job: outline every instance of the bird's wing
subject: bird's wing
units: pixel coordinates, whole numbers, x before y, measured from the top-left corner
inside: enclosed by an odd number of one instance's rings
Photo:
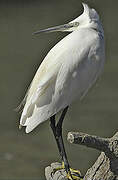
[[[61,52],[59,46],[53,48],[56,50],[54,50],[52,49],[47,55],[41,64],[34,78],[28,91],[25,105],[21,116],[20,123],[22,126],[26,126],[28,119],[30,119],[35,112],[36,108],[34,107],[40,108],[41,110],[41,112],[43,112],[42,107],[45,107],[45,118],[46,116],[46,104],[49,108],[49,105],[52,99],[53,94],[54,94],[56,78],[59,70],[62,63],[63,58],[63,50]],[[43,117],[41,114],[42,119],[41,117],[40,121],[42,122],[44,118]],[[49,114],[47,114],[47,119],[49,116]],[[40,114],[39,112],[39,116],[40,118]],[[62,57],[62,58],[58,58],[61,57]]]
[[[56,113],[66,106],[68,102],[66,98],[66,94],[70,89],[70,83],[73,82],[77,84],[78,84],[78,81],[74,82],[72,77],[74,72],[76,68],[77,70],[82,61],[83,62],[87,59],[91,44],[85,47],[86,42],[84,41],[80,43],[76,39],[76,35],[74,40],[73,38],[73,43],[70,43],[71,38],[70,35],[66,42],[65,46],[61,46],[63,45],[63,40],[57,44],[57,46],[53,48],[50,52],[46,57],[43,62],[40,66],[35,76],[31,86],[29,90],[25,106],[21,117],[20,124],[23,126],[27,126],[26,129],[27,134],[31,131],[38,125],[42,122],[48,119],[48,118]],[[72,92],[73,90],[73,85],[71,85],[71,90]]]
[[[42,71],[43,73],[43,67],[40,68],[42,68],[39,72],[38,70],[32,82],[32,84],[28,92],[25,106],[24,107],[21,117],[20,124],[22,125],[26,125],[26,120],[31,117],[34,112],[35,114],[35,107],[39,108],[40,107],[50,104],[51,99],[54,92],[54,88],[56,77],[56,76],[58,72],[56,66],[54,69],[54,67],[50,69],[46,72],[44,76],[43,77]],[[53,72],[52,70],[53,68]],[[41,77],[42,75],[42,79]]]
[[[20,124],[23,126],[27,126],[26,128],[26,132],[29,133],[31,131],[38,125],[49,118],[49,117],[53,115],[63,108],[65,107],[67,101],[64,96],[65,94],[66,96],[66,86],[69,82],[69,77],[71,77],[72,69],[72,65],[73,67],[72,63],[71,66],[68,64],[70,63],[62,63],[58,69],[59,70],[53,68],[54,73],[49,77],[48,78],[43,85],[38,86],[36,90],[35,90],[33,94],[32,95],[30,89],[29,91],[30,95],[27,100],[21,117]],[[70,59],[72,59],[72,57],[70,54]],[[70,70],[70,66],[71,67],[71,71]],[[47,75],[48,77],[48,72]]]

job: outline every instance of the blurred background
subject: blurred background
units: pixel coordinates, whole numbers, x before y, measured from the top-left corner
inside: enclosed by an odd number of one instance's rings
[[[24,129],[20,131],[18,129],[20,114],[14,112],[14,108],[16,108],[22,100],[29,85],[35,73],[41,62],[48,52],[58,41],[64,37],[68,33],[62,33],[42,34],[39,36],[32,36],[32,32],[41,29],[65,23],[70,21],[82,13],[83,10],[81,0],[20,0],[14,1],[0,1],[0,65],[0,97],[0,167],[0,179],[21,179],[37,179],[44,180],[44,168],[53,162],[60,160],[57,149],[56,144],[49,126],[49,120],[43,124],[30,134],[25,134]],[[70,131],[80,131],[104,137],[110,137],[117,131],[118,121],[118,52],[118,9],[117,11],[118,1],[93,0],[83,1],[96,9],[100,15],[103,25],[105,33],[106,49],[106,62],[103,75],[94,87],[82,101],[74,103],[70,108],[64,122],[64,138],[66,149],[70,163],[73,168],[79,168],[84,173],[94,162],[99,154],[99,152],[85,147],[69,144],[66,139],[67,133]]]

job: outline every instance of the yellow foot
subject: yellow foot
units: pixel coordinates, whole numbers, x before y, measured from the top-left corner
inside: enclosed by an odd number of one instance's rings
[[[77,170],[70,168],[70,172],[68,172],[67,177],[69,180],[82,180],[82,178],[81,174],[79,170]]]
[[[70,171],[66,174],[68,175],[66,175],[69,180],[83,180],[81,174],[79,170],[77,170],[70,168]],[[65,169],[64,162],[62,162],[62,166],[58,167],[54,169],[53,170],[54,173],[59,170]]]

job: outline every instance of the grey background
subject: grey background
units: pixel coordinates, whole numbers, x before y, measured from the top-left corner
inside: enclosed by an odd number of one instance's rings
[[[59,157],[55,141],[49,126],[49,120],[43,124],[30,134],[25,134],[24,130],[20,131],[18,129],[20,115],[12,110],[18,106],[18,105],[23,98],[28,87],[39,65],[47,53],[58,41],[64,37],[68,33],[63,33],[41,34],[40,36],[32,37],[32,32],[40,29],[62,24],[70,21],[82,13],[82,7],[81,0],[29,0],[22,1],[0,1],[0,80],[1,87],[0,90],[0,168],[0,179],[18,179],[26,179],[30,178],[35,179],[37,178],[44,179],[44,168],[52,162],[59,161]],[[85,1],[86,2],[97,10],[100,15],[105,30],[106,52],[106,61],[104,73],[101,78],[84,99],[82,102],[76,102],[71,106],[64,122],[64,139],[69,160],[73,168],[79,168],[84,173],[93,163],[99,154],[97,151],[80,146],[70,145],[66,140],[67,131],[80,131],[105,137],[110,137],[117,131],[118,119],[118,61],[117,57],[118,53],[118,38],[117,34],[118,30],[118,1],[92,0]]]

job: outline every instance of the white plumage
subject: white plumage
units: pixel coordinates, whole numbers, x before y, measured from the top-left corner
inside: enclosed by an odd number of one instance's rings
[[[59,42],[52,48],[44,59],[39,68],[34,78],[28,91],[24,108],[21,117],[20,121],[20,125],[26,126],[26,133],[31,132],[36,126],[50,118],[50,117],[66,107],[66,106],[71,104],[77,97],[79,98],[85,94],[101,73],[103,68],[104,62],[104,35],[102,27],[97,13],[94,9],[90,9],[86,4],[83,4],[84,8],[83,14],[77,18],[66,25],[55,28],[49,28],[40,32],[51,31],[70,31],[72,32]]]

